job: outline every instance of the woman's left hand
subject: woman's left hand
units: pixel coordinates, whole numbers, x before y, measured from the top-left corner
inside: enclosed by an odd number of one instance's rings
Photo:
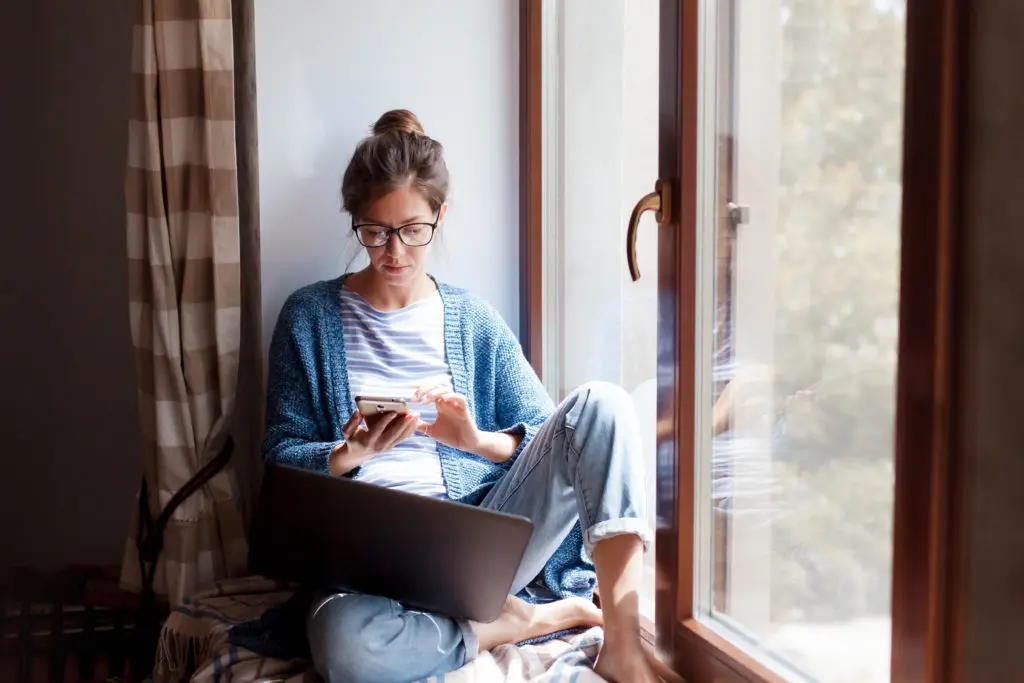
[[[437,410],[437,420],[431,424],[421,421],[417,430],[446,445],[466,452],[477,453],[481,442],[481,433],[468,409],[468,400],[463,396],[453,392],[449,385],[437,385],[429,387],[418,387],[413,397],[413,401],[423,404],[435,403]]]

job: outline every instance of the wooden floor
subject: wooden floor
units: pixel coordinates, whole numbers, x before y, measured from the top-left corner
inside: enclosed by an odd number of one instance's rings
[[[49,663],[49,658],[41,656],[34,656],[30,664],[28,683],[90,683],[107,681],[111,678],[128,680],[126,676],[126,667],[116,668],[112,673],[110,664],[103,658],[98,659],[93,665],[91,673],[87,671],[82,672],[77,657],[71,656],[67,659],[63,677],[56,681],[51,678]],[[13,655],[6,655],[0,658],[0,683],[17,683],[21,682],[20,658]]]
[[[23,568],[10,569],[0,580],[0,683],[49,683],[106,681],[121,678],[127,680],[129,652],[132,643],[138,608],[138,597],[124,592],[117,587],[117,568],[72,566],[58,572],[46,574]]]
[[[55,648],[49,632],[36,631],[26,640],[22,634],[5,633],[0,651],[0,683],[50,683],[107,681],[112,678],[129,678],[130,666],[131,626],[116,630],[102,624],[87,634],[81,629],[75,628],[69,619],[72,628],[62,633]]]

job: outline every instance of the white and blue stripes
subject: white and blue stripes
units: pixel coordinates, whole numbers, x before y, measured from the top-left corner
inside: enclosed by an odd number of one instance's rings
[[[437,294],[396,311],[384,312],[376,310],[357,293],[341,289],[341,312],[346,350],[349,388],[352,396],[364,395],[400,397],[410,401],[417,387],[438,384],[452,385],[452,376],[446,360],[444,341],[444,309],[441,297]],[[445,497],[446,493],[436,441],[422,434],[416,434],[390,451],[378,454],[362,465],[356,477],[360,481],[432,497]],[[432,422],[437,418],[434,404],[416,405],[409,406],[420,414],[424,422]]]

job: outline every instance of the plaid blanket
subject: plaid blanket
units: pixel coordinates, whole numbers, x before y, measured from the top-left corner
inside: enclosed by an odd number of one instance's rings
[[[291,585],[259,577],[219,581],[216,588],[188,599],[171,613],[163,629],[158,646],[154,683],[178,683],[189,680],[199,683],[257,682],[314,683],[320,680],[307,659],[277,659],[260,654],[241,646],[231,636],[232,628],[259,620],[267,610],[284,605],[294,593]],[[601,628],[594,628],[585,632],[537,644],[517,646],[507,645],[481,655],[465,667],[444,677],[445,683],[599,683],[602,679],[591,671],[603,638]],[[432,678],[430,683],[439,683],[438,679]]]

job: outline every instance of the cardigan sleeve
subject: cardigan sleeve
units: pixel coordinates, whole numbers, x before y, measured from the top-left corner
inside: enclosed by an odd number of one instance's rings
[[[526,359],[519,342],[497,312],[492,313],[497,320],[495,396],[497,422],[501,430],[521,437],[520,443],[512,457],[504,465],[509,466],[530,443],[542,425],[554,410],[552,401],[533,368]]]
[[[316,370],[312,347],[314,342],[307,310],[302,304],[302,298],[293,294],[286,303],[277,321],[270,346],[266,429],[262,449],[264,460],[270,464],[283,464],[326,473],[330,472],[329,455],[340,442],[324,434],[318,416],[319,374]]]

